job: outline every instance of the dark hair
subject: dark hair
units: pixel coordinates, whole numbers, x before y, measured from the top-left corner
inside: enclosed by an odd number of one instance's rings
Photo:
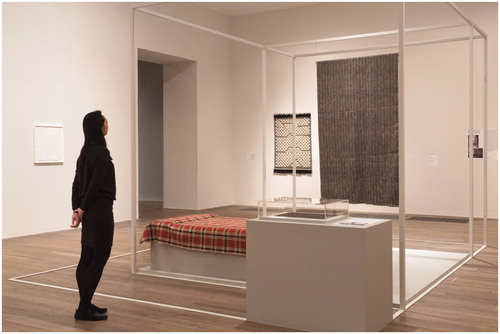
[[[102,129],[104,122],[104,117],[100,110],[96,110],[87,114],[83,120],[83,130],[85,138],[83,146],[80,153],[79,161],[83,163],[89,146],[92,144],[97,144],[102,145],[106,147],[106,143]]]

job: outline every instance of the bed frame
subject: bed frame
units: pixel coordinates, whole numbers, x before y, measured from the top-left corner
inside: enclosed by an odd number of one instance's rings
[[[184,249],[157,242],[152,242],[150,250],[151,266],[139,269],[139,273],[170,278],[235,287],[246,287],[246,256],[216,253]]]

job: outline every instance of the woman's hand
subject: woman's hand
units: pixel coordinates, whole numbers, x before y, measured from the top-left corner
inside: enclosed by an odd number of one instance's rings
[[[75,211],[72,215],[71,220],[72,224],[69,226],[72,228],[78,228],[80,224],[81,220],[80,221],[79,214],[76,212]]]
[[[74,210],[71,218],[72,224],[69,226],[73,228],[78,228],[81,222],[82,222],[84,212],[85,211],[80,208],[76,209],[78,210]]]
[[[76,210],[74,211],[78,211],[78,215],[80,220],[80,223],[83,219],[83,216],[85,211],[80,208],[79,208]]]

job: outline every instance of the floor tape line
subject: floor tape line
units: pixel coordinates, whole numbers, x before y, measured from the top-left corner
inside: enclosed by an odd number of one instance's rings
[[[163,307],[176,310],[202,314],[232,319],[235,320],[246,321],[246,318],[224,314],[218,313],[195,309],[189,308],[166,304],[147,301],[124,297],[100,293],[95,293],[94,295],[108,298],[121,300],[138,303],[147,304],[149,305]],[[78,292],[78,289],[68,288],[47,284],[32,282],[15,278],[11,278],[10,281],[46,287],[68,291],[74,292]]]
[[[74,265],[63,266],[65,267],[60,267],[43,271],[24,275],[18,276],[11,279],[20,279],[34,276],[57,271],[71,268],[75,267],[79,264],[72,264]],[[131,255],[133,253],[123,253],[125,254],[121,254],[110,257],[109,260],[114,259]],[[149,251],[149,248],[145,250],[137,251],[137,253],[139,253]]]

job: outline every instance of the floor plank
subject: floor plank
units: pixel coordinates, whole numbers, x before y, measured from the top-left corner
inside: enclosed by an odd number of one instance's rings
[[[232,332],[263,332],[292,331],[287,329],[228,318],[169,308],[168,305],[172,305],[245,318],[245,289],[225,287],[133,274],[130,267],[130,254],[110,259],[97,292],[106,296],[97,295],[94,300],[96,304],[110,308],[108,321],[92,323],[73,320],[73,314],[78,301],[74,273],[79,254],[80,230],[66,230],[63,231],[3,240],[3,264],[2,276],[3,292],[2,331],[53,332],[97,331],[139,332],[160,331],[189,332],[199,331]],[[488,238],[489,246],[384,328],[383,331],[498,331],[498,222],[490,219]],[[433,238],[437,241],[461,242],[467,232],[467,224],[412,221],[407,224],[407,233],[416,239]],[[139,238],[143,228],[152,218],[170,217],[193,212],[185,210],[166,210],[153,203],[142,203],[136,234]],[[130,222],[116,223],[115,240],[112,256],[122,255],[131,252],[130,235]],[[231,206],[203,211],[245,218],[255,218],[256,210],[245,207]],[[27,281],[48,286],[34,285],[8,280],[12,278],[67,266],[61,269],[23,278]],[[148,252],[138,254],[138,261],[148,262]],[[398,223],[393,221],[393,235],[398,236]],[[141,245],[139,249],[147,250],[149,245]],[[49,287],[58,286],[69,290]],[[426,242],[427,247],[436,247]],[[141,303],[133,299],[147,301]]]

